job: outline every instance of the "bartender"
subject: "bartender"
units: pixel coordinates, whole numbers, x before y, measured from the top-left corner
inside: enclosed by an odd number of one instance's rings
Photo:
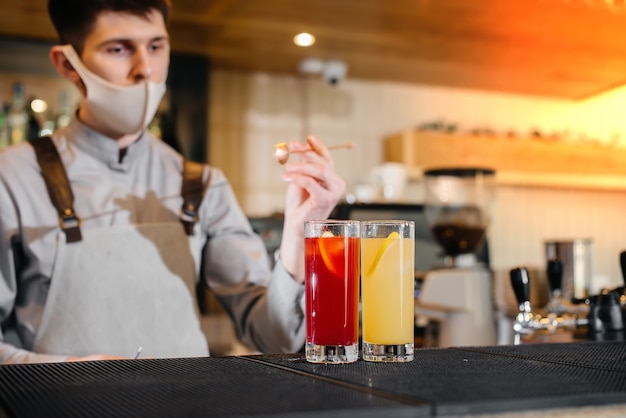
[[[78,88],[83,97],[70,124],[52,135],[6,149],[0,155],[0,358],[2,364],[116,359],[132,357],[141,346],[145,357],[207,356],[210,352],[201,329],[193,291],[200,280],[211,288],[232,319],[239,337],[248,345],[265,353],[297,351],[304,344],[303,299],[303,225],[306,220],[326,218],[343,194],[346,183],[336,172],[328,148],[315,136],[290,144],[293,150],[306,150],[298,161],[286,163],[283,179],[287,184],[284,227],[279,260],[271,272],[262,240],[254,233],[222,171],[215,167],[189,162],[146,130],[164,93],[171,46],[166,25],[170,11],[169,0],[49,0],[48,11],[61,43],[52,47],[49,56],[58,73]]]

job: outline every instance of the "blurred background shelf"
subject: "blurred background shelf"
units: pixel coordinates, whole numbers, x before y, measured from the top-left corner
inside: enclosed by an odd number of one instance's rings
[[[423,169],[442,167],[480,167],[496,169],[496,176],[498,184],[597,189],[626,189],[626,148],[597,143],[531,138],[512,138],[497,136],[481,136],[455,133],[449,134],[410,130],[384,137],[384,161],[399,162],[409,166],[411,179],[420,179]]]

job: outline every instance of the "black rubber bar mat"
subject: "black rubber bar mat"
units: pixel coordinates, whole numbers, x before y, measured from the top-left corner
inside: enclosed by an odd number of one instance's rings
[[[286,359],[280,356],[249,357],[255,361],[271,362],[277,366],[297,370],[304,374],[323,377],[360,386],[364,390],[384,390],[401,399],[409,398],[415,401],[433,404],[433,415],[482,413],[620,403],[626,403],[626,343],[589,342],[585,343],[541,344],[469,348],[427,349],[416,350],[414,362],[393,364],[370,363],[360,360],[355,363],[343,365],[308,364],[302,356],[298,359]]]
[[[626,372],[626,342],[581,342],[577,343],[560,344],[558,349],[554,349],[554,344],[531,344],[516,346],[470,347],[458,349],[520,358],[568,365],[620,372]]]
[[[316,416],[332,417],[363,416],[367,417],[394,416],[409,417],[430,416],[430,406],[420,404],[406,405],[395,400],[332,383],[235,357],[216,358],[156,359],[109,361],[103,362],[63,363],[0,366],[0,416],[19,417],[241,417],[249,416],[260,417],[303,417]]]

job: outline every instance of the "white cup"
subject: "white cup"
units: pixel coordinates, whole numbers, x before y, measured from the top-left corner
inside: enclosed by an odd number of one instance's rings
[[[394,200],[401,200],[404,196],[405,191],[408,179],[408,172],[407,168],[404,164],[392,162],[387,162],[373,168],[370,173],[371,183],[381,188],[382,196],[385,200],[393,201]]]

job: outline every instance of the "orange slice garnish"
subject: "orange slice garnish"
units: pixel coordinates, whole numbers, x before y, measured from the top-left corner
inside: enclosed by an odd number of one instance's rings
[[[345,241],[344,237],[336,237],[329,231],[325,231],[318,240],[321,257],[328,270],[337,276],[343,277],[344,267],[344,261]]]
[[[377,266],[384,254],[391,245],[399,241],[401,237],[399,233],[393,230],[388,236],[380,247],[373,260],[368,271],[368,275],[371,275]]]

